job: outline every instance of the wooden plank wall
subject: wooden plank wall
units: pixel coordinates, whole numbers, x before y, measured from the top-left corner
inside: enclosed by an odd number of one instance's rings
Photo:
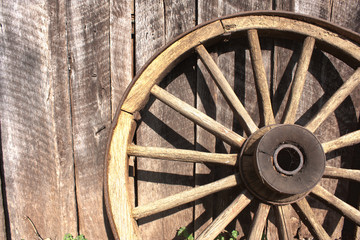
[[[191,0],[185,1],[151,0],[82,0],[76,1],[54,0],[1,1],[0,12],[0,81],[1,149],[0,239],[33,239],[37,237],[29,220],[33,222],[42,238],[61,239],[65,233],[85,234],[88,239],[113,239],[104,209],[103,192],[103,164],[109,128],[120,99],[132,77],[158,49],[179,34],[199,24],[219,16],[250,10],[281,10],[292,11],[322,18],[360,32],[360,3],[356,0],[248,0],[244,1],[224,0]],[[216,169],[200,164],[177,164],[152,160],[138,159],[136,163],[136,205],[223,177],[231,171],[227,168]],[[142,124],[144,128],[138,133],[136,141],[142,144],[155,144],[159,146],[180,146],[191,149],[206,149],[221,152],[229,152],[229,148],[186,120],[171,119],[173,112],[155,101],[143,117]],[[186,226],[197,234],[232,200],[232,194],[228,192],[215,195],[178,209],[144,219],[139,223],[145,239],[173,239],[177,228]],[[196,58],[173,71],[163,85],[171,92],[217,119],[226,126],[233,127],[232,117],[223,119],[224,114],[233,115],[226,104],[201,64],[196,68],[192,67]],[[297,53],[289,56],[294,45],[277,41],[262,47],[268,76],[273,82],[273,96],[281,98],[287,93],[277,91],[277,87],[290,79]],[[252,76],[251,64],[241,45],[231,45],[232,53],[220,48],[212,49],[213,56],[224,71],[232,85],[236,79]],[[320,211],[333,236],[341,234],[342,221],[337,215],[331,216],[324,211]],[[329,66],[319,70],[313,63],[312,76],[324,80],[329,77]],[[294,227],[293,236],[299,231],[301,236],[307,236],[306,228],[299,225],[295,215],[291,213]],[[354,119],[347,121],[333,136],[353,127],[359,116]],[[340,62],[336,63],[339,77],[347,78],[349,71]],[[246,232],[250,225],[233,221],[232,226]],[[270,220],[269,227],[269,239],[276,239],[276,232]],[[325,56],[318,54],[315,58],[323,63],[330,64]],[[239,220],[246,223],[251,219],[249,215],[241,215]],[[328,182],[341,194],[342,185]],[[227,64],[235,58],[235,65]],[[196,82],[186,81],[195,77]],[[279,113],[283,107],[277,106]],[[302,106],[305,112],[308,106]],[[359,94],[354,98],[359,100]]]
[[[144,64],[158,49],[179,34],[195,26],[196,20],[194,0],[188,1],[135,1],[135,72],[139,70]],[[177,163],[158,160],[139,158],[137,162],[137,204],[142,205],[192,187],[194,183],[193,176],[194,166],[190,163]],[[159,101],[155,101],[149,108],[149,113],[142,114],[142,127],[137,133],[137,144],[147,146],[154,146],[191,148],[194,144],[194,125],[190,120],[178,115],[174,115],[174,111]],[[163,238],[168,239],[174,237],[173,226],[188,225],[193,221],[192,205],[187,205],[182,211],[161,213],[138,221],[144,239]],[[195,71],[191,68],[194,61],[188,63],[184,64],[181,69],[173,71],[163,83],[164,87],[181,99],[185,99],[187,103],[194,106],[195,98],[193,91],[196,87],[186,79],[195,79]],[[185,69],[185,74],[180,73]]]

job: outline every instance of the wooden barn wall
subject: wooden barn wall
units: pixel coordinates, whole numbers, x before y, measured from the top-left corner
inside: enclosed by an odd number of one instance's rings
[[[42,238],[60,239],[68,232],[74,234],[82,233],[89,239],[112,239],[103,199],[104,159],[110,124],[122,95],[133,76],[159,48],[179,34],[201,23],[220,16],[251,10],[286,10],[321,18],[351,29],[360,33],[360,4],[358,0],[246,0],[242,1],[228,0],[145,0],[80,0],[76,1],[50,0],[7,1],[3,0],[0,7],[0,114],[1,118],[0,179],[0,239],[37,239],[32,222]],[[160,162],[153,160],[137,159],[134,171],[136,175],[136,205],[223,177],[232,170],[225,168],[216,170],[200,164]],[[138,132],[136,141],[144,145],[171,146],[231,152],[228,146],[218,144],[214,138],[195,126],[187,120],[171,119],[172,113],[170,109],[160,110],[161,103],[154,102],[142,120],[143,128]],[[186,226],[197,234],[231,201],[231,191],[211,196],[192,204],[138,221],[145,239],[173,239],[177,228]],[[188,103],[208,113],[226,126],[232,127],[232,120],[222,118],[224,112],[232,114],[225,101],[212,82],[205,83],[209,77],[200,62],[197,68],[191,67],[198,60],[192,59],[181,66],[185,74],[175,68],[162,85]],[[289,53],[281,42],[273,41],[263,52],[268,77],[277,85],[284,73],[288,73]],[[219,48],[212,51],[213,56],[232,84],[235,78],[251,73],[248,57],[238,59],[234,66],[227,63],[234,58],[234,53],[221,54],[224,50]],[[321,213],[333,236],[339,235],[339,217]],[[295,214],[289,211],[294,227],[293,237],[299,229],[306,236],[306,228],[299,225]],[[242,231],[248,231],[249,226],[235,221],[231,225]],[[269,224],[269,239],[276,239],[276,232],[271,220]],[[325,66],[317,77],[323,79],[329,77]],[[349,76],[345,67],[337,73],[341,76]],[[213,96],[213,102],[204,102],[204,96]],[[238,216],[241,221],[249,222],[249,216]],[[236,54],[242,49],[237,46],[230,46]],[[326,62],[324,56],[318,55],[319,61]],[[197,82],[188,82],[188,78],[196,78]],[[342,132],[354,126],[343,126]],[[278,94],[274,87],[274,98]],[[334,191],[340,191],[335,184]]]

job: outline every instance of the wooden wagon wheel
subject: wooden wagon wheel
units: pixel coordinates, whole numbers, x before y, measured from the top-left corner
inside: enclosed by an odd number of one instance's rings
[[[309,194],[316,197],[337,210],[344,216],[360,226],[360,211],[333,195],[318,184],[321,178],[341,178],[360,182],[360,170],[327,167],[325,154],[337,149],[360,143],[360,130],[353,131],[331,141],[320,143],[314,132],[324,121],[352,92],[360,83],[360,39],[359,35],[321,20],[283,12],[252,12],[218,19],[199,26],[183,34],[163,48],[139,73],[129,87],[115,118],[106,161],[105,195],[108,212],[114,233],[121,239],[141,239],[136,220],[196,200],[213,193],[239,185],[243,189],[232,203],[205,229],[197,239],[213,239],[254,199],[260,202],[247,239],[260,239],[265,225],[265,220],[272,206],[279,220],[277,226],[280,239],[290,239],[286,230],[286,219],[283,214],[283,208],[290,205],[295,209],[312,234],[319,239],[331,239],[318,220],[305,197]],[[208,162],[234,166],[237,173],[211,183],[188,190],[143,206],[131,207],[128,185],[128,156],[137,156],[177,161]],[[144,108],[151,94],[184,116],[238,150],[238,154],[226,154],[212,153],[189,150],[137,146],[133,141],[139,111]],[[240,118],[241,127],[247,132],[243,136],[225,127],[213,119],[169,93],[158,85],[174,66],[192,54],[196,54],[202,61],[236,115]],[[230,34],[247,36],[257,92],[259,107],[263,125],[257,126],[206,49],[226,38]],[[295,125],[296,112],[299,104],[314,46],[339,58],[353,68],[354,72],[320,109],[305,126]],[[276,122],[274,116],[260,48],[258,33],[277,38],[293,38],[304,42],[290,91],[286,109],[281,122]]]

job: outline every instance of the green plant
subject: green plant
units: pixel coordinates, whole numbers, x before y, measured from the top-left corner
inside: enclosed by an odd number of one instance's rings
[[[180,237],[184,239],[185,240],[194,240],[194,239],[193,235],[188,232],[186,228],[187,227],[182,227],[178,229],[177,233],[177,237]]]
[[[81,234],[79,235],[75,238],[71,234],[67,233],[66,235],[65,233],[64,240],[87,240],[84,235]]]
[[[25,219],[27,219],[33,228],[34,231],[37,236],[40,240],[53,240],[50,238],[42,238],[37,229],[35,225],[31,219],[29,218],[31,217],[25,216]],[[66,240],[87,240],[84,235],[81,234],[79,235],[75,238],[70,234],[68,233],[66,233],[63,239]],[[20,240],[24,240],[26,239],[22,239]]]

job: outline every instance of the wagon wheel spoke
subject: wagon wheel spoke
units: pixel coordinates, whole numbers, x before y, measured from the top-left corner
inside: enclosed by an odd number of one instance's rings
[[[315,115],[305,127],[311,131],[312,132],[314,132],[329,115],[337,108],[354,89],[360,82],[360,68],[358,68],[348,80],[340,87],[322,107],[319,112]]]
[[[156,85],[155,84],[151,90],[151,93],[157,98],[181,114],[202,127],[215,135],[231,145],[231,146],[240,148],[246,139],[231,130],[225,127],[208,116],[188,104],[177,98],[163,89]]]
[[[349,133],[340,137],[336,139],[322,144],[325,154],[326,153],[345,147],[353,145],[360,143],[360,130],[358,130],[351,133]]]
[[[321,240],[329,240],[331,239],[329,235],[327,233],[322,226],[322,225],[317,222],[314,214],[309,204],[305,198],[302,199],[293,204],[293,206],[298,213],[300,217],[305,224],[308,228],[311,233],[317,238]]]
[[[127,149],[127,153],[132,156],[152,158],[164,160],[178,161],[187,162],[200,162],[215,163],[233,166],[236,164],[237,158],[237,154],[227,154],[213,153],[203,152],[191,150],[178,149],[155,147],[148,147],[130,144]]]
[[[221,232],[246,206],[250,203],[253,198],[253,197],[247,190],[243,190],[239,196],[216,218],[200,235],[196,240],[202,240],[215,239]]]
[[[266,74],[264,65],[262,57],[260,45],[257,30],[253,29],[248,30],[248,39],[250,47],[250,52],[255,81],[257,89],[260,95],[260,104],[262,105],[263,111],[264,124],[267,125],[275,124],[275,121],[271,103],[270,94]]]
[[[327,166],[325,169],[324,176],[322,177],[329,178],[342,179],[346,179],[355,181],[360,182],[360,170],[356,170],[350,169],[339,168]]]
[[[300,58],[298,62],[297,68],[295,74],[286,108],[285,116],[283,122],[285,124],[292,124],[295,122],[296,112],[299,104],[300,98],[302,94],[307,72],[315,43],[315,39],[312,37],[307,37],[304,42]]]
[[[195,49],[199,55],[200,58],[216,83],[219,88],[229,103],[235,111],[239,117],[241,122],[241,125],[248,135],[250,135],[255,132],[258,128],[242,104],[223,74],[220,69],[211,56],[203,45],[199,45]]]
[[[254,217],[252,225],[250,231],[248,239],[251,240],[256,240],[261,239],[263,232],[267,219],[268,213],[269,215],[270,205],[262,203],[260,203]]]
[[[289,205],[284,205],[282,206],[274,206],[275,215],[276,219],[276,223],[278,230],[279,239],[282,240],[291,240],[291,237],[289,231],[289,226],[287,222],[286,215],[286,214],[289,210]]]
[[[135,219],[137,219],[152,215],[184,204],[191,202],[209,195],[235,186],[240,183],[239,176],[238,174],[234,174],[227,177],[213,182],[205,185],[196,187],[161,199],[142,206],[134,207],[132,214]]]
[[[331,206],[333,207],[346,217],[348,218],[358,225],[360,225],[360,211],[343,201],[335,196],[319,185],[317,185],[312,191],[311,193],[320,200],[326,204]]]

